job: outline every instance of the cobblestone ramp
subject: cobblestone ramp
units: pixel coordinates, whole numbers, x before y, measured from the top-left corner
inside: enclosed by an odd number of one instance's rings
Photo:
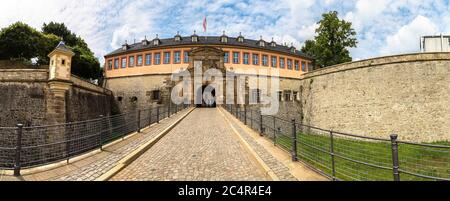
[[[174,128],[163,138],[156,144],[127,167],[112,178],[111,180],[131,180],[150,181],[154,180],[161,181],[252,181],[262,181],[268,179],[262,170],[244,149],[238,139],[217,109],[213,108],[203,108],[195,110]]]

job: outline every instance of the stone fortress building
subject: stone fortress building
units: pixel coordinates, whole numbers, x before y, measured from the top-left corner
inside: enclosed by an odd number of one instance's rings
[[[170,99],[170,92],[174,85],[171,81],[171,74],[185,70],[193,74],[194,62],[200,61],[203,71],[212,68],[220,69],[224,76],[228,73],[239,73],[249,69],[254,70],[251,76],[265,75],[273,76],[277,70],[277,75],[284,85],[280,86],[280,98],[293,101],[298,99],[298,82],[301,75],[312,69],[312,58],[302,53],[292,46],[278,44],[274,41],[267,42],[262,39],[256,40],[248,39],[241,35],[237,37],[228,37],[225,33],[220,36],[199,36],[195,34],[184,38],[178,34],[172,38],[164,39],[155,38],[150,41],[146,39],[139,43],[129,45],[125,44],[120,48],[110,53],[105,56],[105,87],[113,90],[122,110],[131,110],[146,107],[155,104],[167,104]],[[256,88],[249,88],[248,83],[244,92],[248,104],[249,96],[259,96],[261,92]],[[201,93],[200,89],[193,89],[200,97]],[[202,82],[202,91],[208,83]]]
[[[199,36],[195,34],[184,38],[178,34],[174,38],[161,39],[157,37],[150,41],[146,39],[136,44],[127,44],[105,56],[105,81],[104,86],[112,91],[121,110],[125,111],[148,107],[155,104],[167,104],[170,99],[170,93],[174,85],[170,78],[172,73],[183,71],[191,72],[195,65],[195,61],[200,61],[203,69],[216,68],[225,73],[238,73],[246,69],[253,69],[255,73],[245,76],[275,76],[279,78],[279,86],[276,97],[280,102],[277,116],[287,119],[294,119],[299,123],[337,131],[375,137],[389,138],[389,134],[399,134],[399,139],[420,142],[449,141],[450,135],[450,52],[430,52],[388,56],[346,63],[315,70],[312,65],[314,59],[302,53],[291,46],[281,45],[273,41],[255,40],[244,38],[241,34],[237,37],[219,36]],[[246,79],[245,90],[232,89],[245,95],[245,104],[248,104],[249,97],[259,97],[261,92],[258,88],[253,88]],[[275,70],[279,73],[274,75]]]

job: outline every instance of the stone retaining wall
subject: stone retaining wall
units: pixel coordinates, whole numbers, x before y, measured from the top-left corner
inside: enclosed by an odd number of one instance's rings
[[[390,134],[398,134],[401,140],[407,140],[419,142],[428,142],[450,140],[450,53],[422,53],[384,57],[342,64],[311,72],[301,77],[300,92],[301,96],[300,109],[304,124],[345,132],[353,133],[367,136],[388,138]]]

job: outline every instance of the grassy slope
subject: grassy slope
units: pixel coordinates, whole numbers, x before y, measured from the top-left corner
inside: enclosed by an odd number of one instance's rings
[[[439,148],[431,148],[413,145],[399,144],[399,151],[400,169],[415,173],[431,176],[446,178],[450,178],[450,150]],[[352,159],[375,165],[392,168],[391,151],[391,146],[390,142],[383,142],[365,141],[339,137],[335,137],[333,145],[335,154]],[[329,153],[330,147],[330,137],[327,135],[319,135],[303,134],[299,133],[297,138],[298,142],[297,151],[299,159],[303,160],[330,175],[332,174],[331,167],[331,157]],[[393,180],[392,170],[373,167],[343,159],[336,156],[335,163],[336,177],[342,180]],[[291,150],[292,142],[291,137],[281,135],[276,138],[276,144],[287,150]],[[426,180],[426,179],[401,173],[401,180]],[[433,144],[449,145],[450,142],[437,142]],[[314,148],[320,149],[326,152],[320,151]]]

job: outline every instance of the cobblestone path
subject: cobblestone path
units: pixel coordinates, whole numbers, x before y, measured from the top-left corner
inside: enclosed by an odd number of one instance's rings
[[[94,162],[87,164],[81,164],[82,166],[77,170],[56,178],[52,180],[79,181],[92,181],[99,177],[115,166],[117,162],[125,156],[141,146],[155,137],[159,133],[165,129],[171,124],[172,124],[183,115],[187,113],[190,109],[186,109],[176,114],[174,114],[169,118],[160,121],[160,123],[154,125],[136,136],[134,140],[124,146],[117,148],[107,148],[103,150],[109,153],[106,157],[100,158]]]
[[[156,144],[127,167],[112,178],[111,180],[138,180],[187,181],[202,181],[206,180],[211,181],[236,181],[267,180],[267,178],[262,170],[244,149],[228,124],[225,123],[225,119],[216,108],[204,108],[200,109],[196,109]]]

